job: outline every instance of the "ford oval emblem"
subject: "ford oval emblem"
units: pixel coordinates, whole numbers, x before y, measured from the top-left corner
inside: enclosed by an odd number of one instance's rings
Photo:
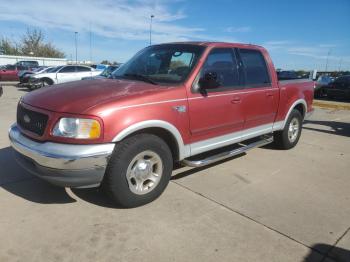
[[[28,123],[26,124],[30,123],[31,120],[29,116],[28,115],[24,115],[23,119],[25,123]]]

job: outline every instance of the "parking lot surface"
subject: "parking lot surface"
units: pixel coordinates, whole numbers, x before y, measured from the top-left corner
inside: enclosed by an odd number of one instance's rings
[[[8,141],[7,130],[15,120],[17,101],[28,91],[7,84],[0,100],[0,197],[1,205],[0,228],[0,261],[213,261],[350,261],[350,111],[316,109],[312,117],[305,124],[300,141],[296,148],[288,151],[275,150],[270,146],[253,150],[244,155],[207,167],[194,169],[180,168],[174,171],[173,178],[163,195],[153,203],[134,209],[117,209],[98,189],[65,189],[52,186],[30,175],[16,164]]]

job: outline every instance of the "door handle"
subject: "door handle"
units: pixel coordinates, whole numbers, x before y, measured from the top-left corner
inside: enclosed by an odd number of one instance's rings
[[[241,98],[239,97],[234,97],[232,101],[231,99],[231,103],[236,104],[240,103],[241,102]]]
[[[267,92],[266,95],[268,97],[273,97],[275,95],[273,93]]]

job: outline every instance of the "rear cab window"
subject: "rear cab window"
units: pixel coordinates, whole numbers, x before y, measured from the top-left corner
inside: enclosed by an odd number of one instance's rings
[[[266,62],[261,52],[257,50],[249,49],[244,49],[240,48],[238,50],[240,58],[242,62],[243,73],[245,88],[250,88],[267,87],[271,86],[271,80]]]

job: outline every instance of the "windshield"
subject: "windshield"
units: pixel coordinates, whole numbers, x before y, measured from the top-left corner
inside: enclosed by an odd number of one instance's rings
[[[183,82],[187,77],[196,64],[205,47],[186,44],[168,44],[163,45],[151,46],[144,49],[139,52],[126,63],[121,66],[115,71],[113,73],[113,78],[127,78],[134,77],[140,80],[144,80],[148,79],[153,82],[167,84]]]

